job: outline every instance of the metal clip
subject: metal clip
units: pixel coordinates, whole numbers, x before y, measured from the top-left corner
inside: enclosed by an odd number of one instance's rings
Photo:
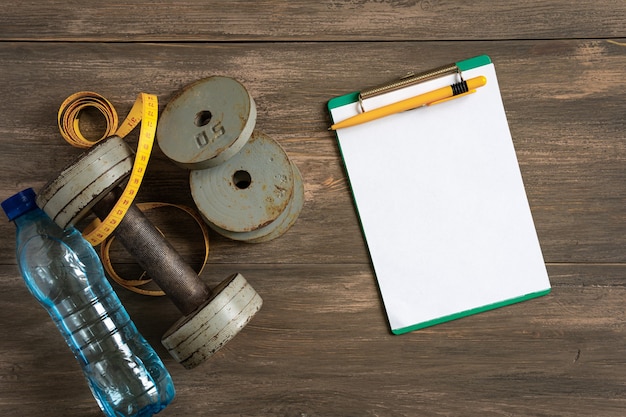
[[[431,70],[419,73],[410,73],[396,80],[390,82],[366,89],[360,92],[358,99],[360,109],[363,113],[366,111],[363,104],[363,101],[369,98],[404,88],[413,85],[454,73],[458,74],[459,78],[459,81],[463,82],[463,79],[460,68],[454,63],[432,69]]]

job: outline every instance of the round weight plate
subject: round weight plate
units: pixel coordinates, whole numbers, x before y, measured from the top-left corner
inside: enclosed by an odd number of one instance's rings
[[[212,229],[224,236],[234,240],[250,243],[260,243],[272,240],[284,234],[296,221],[303,207],[304,201],[304,188],[301,175],[297,167],[292,162],[292,166],[294,177],[294,191],[291,199],[287,207],[275,221],[261,228],[248,232],[234,232],[218,228],[213,225]]]
[[[256,109],[254,101],[243,85],[231,78],[215,76],[200,80],[188,86],[167,104],[159,120],[157,128],[157,141],[165,155],[180,166],[190,169],[203,169],[219,165],[233,156],[243,147],[250,137],[256,122]]]
[[[130,174],[133,164],[133,152],[123,140],[115,135],[97,144],[62,171],[57,178],[45,185],[38,195],[37,202],[39,207],[62,228],[75,223],[85,216],[99,199],[120,183]]]
[[[181,319],[170,328],[162,338],[162,342],[172,357],[188,369],[194,368],[205,361],[235,336],[252,318],[262,306],[262,299],[248,283],[242,275],[237,273],[228,278],[213,290],[214,296],[193,313]]]
[[[249,141],[239,153],[219,166],[209,169],[192,171],[190,175],[190,185],[193,198],[200,212],[210,226],[214,226],[218,229],[234,232],[250,232],[264,227],[277,219],[286,209],[293,195],[294,177],[292,166],[286,154],[279,144],[266,135],[255,131]]]
[[[294,192],[290,203],[287,210],[269,227],[264,228],[269,232],[266,235],[257,237],[245,237],[244,240],[249,243],[258,243],[270,241],[284,234],[296,221],[304,205],[304,186],[301,174],[297,167],[292,162],[292,167],[294,175]]]

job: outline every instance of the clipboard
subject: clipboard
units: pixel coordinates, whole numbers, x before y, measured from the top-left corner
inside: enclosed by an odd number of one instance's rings
[[[550,292],[551,287],[524,187],[493,64],[488,56],[484,55],[404,78],[382,86],[333,98],[327,103],[333,124],[360,113],[415,96],[457,82],[461,78],[485,76],[488,83],[474,93],[443,103],[407,111],[336,131],[338,143],[391,331],[395,334],[401,334],[542,296]]]

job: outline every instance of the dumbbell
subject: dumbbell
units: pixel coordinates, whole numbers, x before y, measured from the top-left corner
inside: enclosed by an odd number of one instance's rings
[[[195,272],[135,205],[131,205],[124,217],[115,230],[114,235],[152,279],[157,283],[183,315],[164,334],[161,341],[172,357],[186,368],[191,369],[202,363],[235,336],[252,318],[260,310],[262,299],[240,273],[232,274],[212,290],[204,284]],[[106,217],[121,193],[120,185],[132,169],[133,152],[121,138],[113,136],[95,145],[44,187],[39,194],[38,205],[62,228],[76,224],[90,211],[100,218]]]

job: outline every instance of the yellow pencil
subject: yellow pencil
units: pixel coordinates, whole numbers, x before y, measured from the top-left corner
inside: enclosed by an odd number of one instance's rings
[[[452,98],[472,91],[485,85],[487,81],[485,76],[479,76],[452,85],[443,87],[435,90],[366,112],[361,113],[339,122],[332,125],[328,130],[335,130],[353,126],[364,123],[390,115],[398,113]]]

